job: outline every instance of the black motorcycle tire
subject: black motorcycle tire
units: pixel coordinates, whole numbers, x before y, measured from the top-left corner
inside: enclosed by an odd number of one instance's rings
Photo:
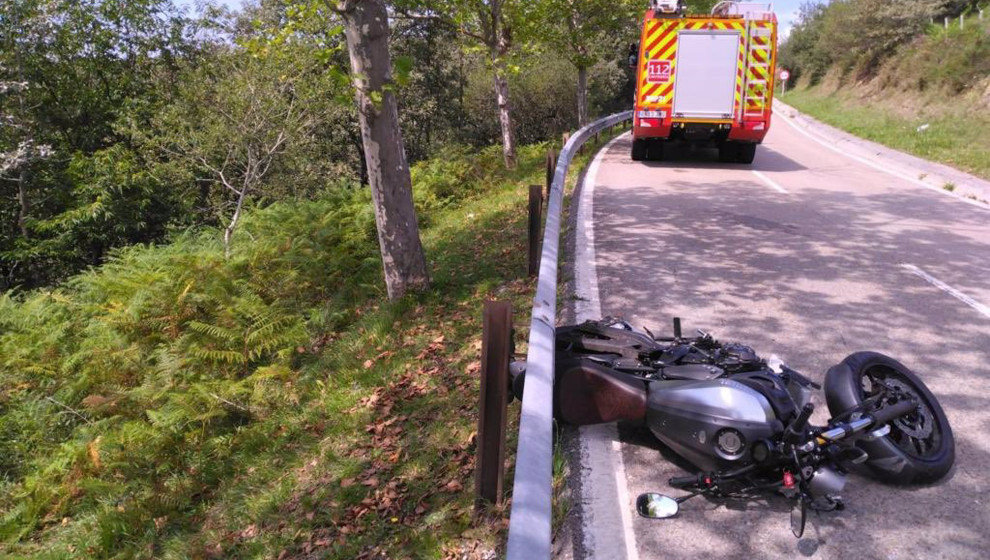
[[[893,358],[874,352],[858,352],[848,356],[839,364],[831,368],[826,374],[824,388],[828,408],[833,416],[841,414],[860,404],[865,399],[864,376],[871,375],[892,376],[908,386],[921,400],[921,406],[926,407],[934,421],[933,431],[937,430],[938,440],[922,456],[905,450],[904,441],[911,441],[900,433],[895,434],[895,423],[891,423],[892,434],[871,441],[859,440],[854,444],[868,454],[866,465],[879,480],[896,484],[919,484],[935,482],[945,476],[953,466],[955,455],[953,435],[946,415],[934,396],[919,378],[908,368]],[[903,440],[900,446],[894,438]]]

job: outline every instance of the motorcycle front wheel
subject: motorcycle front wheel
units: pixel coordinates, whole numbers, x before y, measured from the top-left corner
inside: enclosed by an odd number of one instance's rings
[[[826,372],[824,389],[828,408],[833,416],[847,412],[868,398],[883,394],[879,405],[889,404],[898,399],[911,398],[920,404],[916,412],[890,422],[890,434],[871,441],[859,440],[854,444],[868,454],[866,465],[883,481],[898,484],[917,484],[937,481],[948,473],[954,462],[954,440],[947,417],[934,396],[919,378],[903,364],[885,355],[873,352],[856,352]]]

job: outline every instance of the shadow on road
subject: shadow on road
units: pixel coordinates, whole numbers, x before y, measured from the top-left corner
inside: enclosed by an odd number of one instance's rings
[[[754,169],[759,171],[780,172],[803,170],[807,168],[766,145],[758,145],[755,159],[752,164],[721,163],[718,159],[718,150],[713,147],[699,146],[684,142],[673,142],[665,146],[664,159],[660,161],[634,161],[630,158],[619,159],[609,162],[613,165],[645,166],[649,168],[665,168],[675,172],[687,172],[693,169]],[[619,141],[615,149],[627,154],[631,147],[631,143],[627,138]]]
[[[956,470],[940,484],[921,487],[892,487],[861,476],[852,475],[846,489],[847,511],[809,517],[808,536],[800,541],[791,537],[786,516],[774,499],[735,506],[709,501],[703,509],[689,501],[676,519],[659,522],[641,519],[634,521],[640,550],[654,550],[665,558],[727,557],[732,558],[815,556],[821,558],[982,558],[990,548],[990,482],[990,332],[990,320],[899,267],[911,262],[968,294],[990,293],[990,230],[987,214],[917,189],[863,193],[820,186],[802,189],[799,199],[784,197],[741,178],[704,182],[695,171],[727,167],[703,158],[711,154],[689,153],[684,161],[649,163],[650,167],[676,166],[690,175],[670,171],[660,188],[651,184],[598,184],[594,218],[603,314],[620,315],[659,334],[668,332],[671,317],[682,316],[687,333],[701,327],[722,339],[743,341],[765,356],[777,352],[792,366],[820,382],[827,368],[855,350],[875,350],[896,357],[918,373],[944,406],[956,437]],[[643,431],[623,430],[620,437],[632,444],[624,454],[632,497],[647,490],[675,493],[665,482],[683,469],[658,443],[648,444]],[[782,171],[805,168],[775,151],[761,148],[755,169]],[[828,415],[821,395],[817,396],[815,421],[823,422]],[[623,165],[618,154],[608,165]]]

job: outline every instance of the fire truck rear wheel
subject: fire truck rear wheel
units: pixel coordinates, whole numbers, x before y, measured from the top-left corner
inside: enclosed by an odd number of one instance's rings
[[[725,141],[718,144],[718,153],[719,161],[723,163],[730,163],[736,161],[738,150],[738,146],[736,142]]]
[[[642,161],[647,159],[647,140],[641,139],[634,139],[632,143],[631,158],[635,161]]]
[[[751,164],[755,157],[756,148],[757,144],[753,143],[742,143],[737,145],[736,158],[736,162],[746,164]]]
[[[658,161],[663,160],[664,156],[665,141],[659,139],[655,139],[648,144],[647,157],[649,160]]]

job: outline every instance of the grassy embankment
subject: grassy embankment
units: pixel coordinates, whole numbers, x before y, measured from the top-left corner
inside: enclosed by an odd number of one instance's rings
[[[858,80],[849,72],[834,68],[820,83],[810,87],[802,81],[781,97],[783,101],[822,121],[856,135],[933,161],[941,162],[990,180],[990,35],[990,17],[982,21],[970,16],[961,30],[957,19],[947,31],[941,26],[933,25],[926,35],[903,47],[866,80]]]
[[[82,274],[61,288],[0,297],[0,556],[50,558],[312,558],[474,558],[498,549],[504,539],[507,507],[472,519],[474,457],[482,301],[489,297],[511,299],[516,311],[517,342],[525,340],[532,281],[525,277],[525,185],[542,182],[545,145],[522,148],[518,170],[504,172],[496,147],[475,155],[455,150],[414,168],[415,196],[434,283],[430,292],[391,304],[385,299],[368,190],[334,187],[320,201],[277,204],[248,213],[235,239],[233,256],[225,261],[216,230],[183,234],[166,246],[124,248],[106,265]]]

